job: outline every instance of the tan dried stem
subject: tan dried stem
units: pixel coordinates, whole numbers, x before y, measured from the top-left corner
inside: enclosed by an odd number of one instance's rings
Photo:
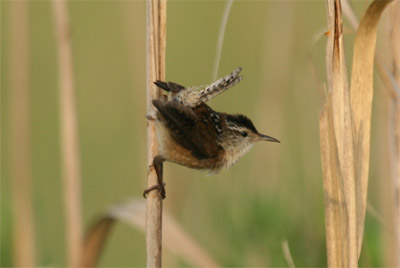
[[[10,4],[10,35],[9,39],[10,49],[10,87],[11,91],[10,102],[10,123],[11,149],[10,153],[11,165],[13,218],[13,265],[17,267],[31,267],[35,266],[34,237],[34,221],[32,209],[32,193],[31,148],[30,137],[31,133],[30,128],[30,91],[29,78],[30,74],[29,47],[29,12],[28,8],[29,2],[25,1],[12,1]]]
[[[343,28],[341,6],[340,0],[328,0],[328,22],[330,36],[327,47],[327,72],[329,93],[327,102],[320,113],[320,124],[321,150],[324,184],[328,263],[328,267],[357,267],[362,245],[367,197],[370,143],[371,112],[373,91],[373,68],[376,38],[376,31],[381,13],[390,1],[373,1],[360,22],[354,45],[353,64],[350,89],[348,83],[346,65],[343,44]]]
[[[58,56],[59,80],[59,85],[60,89],[59,94],[60,101],[61,131],[62,174],[63,179],[64,201],[66,225],[67,257],[68,266],[73,267],[77,267],[80,262],[80,255],[82,251],[82,230],[81,207],[81,187],[80,158],[78,142],[77,122],[74,81],[73,72],[71,43],[67,9],[65,0],[53,0],[53,8],[55,23],[55,31]]]
[[[165,80],[165,60],[166,38],[166,10],[167,4],[166,0],[147,0],[147,17],[146,21],[147,35],[147,77],[146,81],[147,89],[147,115],[154,115],[154,108],[151,101],[160,97],[160,92],[153,83],[156,80]],[[161,267],[162,223],[162,199],[158,191],[151,191],[147,196],[146,227],[147,263],[147,267]],[[154,157],[158,155],[158,146],[156,134],[155,125],[153,121],[149,120],[147,128],[148,152],[148,163],[149,169],[147,183],[148,187],[155,186],[158,182],[156,173],[152,165]]]

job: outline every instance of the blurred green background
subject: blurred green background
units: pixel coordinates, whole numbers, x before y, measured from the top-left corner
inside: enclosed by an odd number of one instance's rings
[[[250,117],[260,131],[281,140],[281,144],[259,143],[234,167],[215,176],[167,163],[164,170],[168,196],[163,205],[221,266],[287,266],[281,247],[281,242],[287,239],[296,267],[326,266],[324,209],[319,140],[318,112],[325,101],[325,93],[315,77],[325,82],[325,35],[313,45],[316,33],[323,33],[326,28],[325,1],[234,1],[226,30],[218,78],[239,66],[243,67],[244,81],[209,103],[214,110],[232,113],[243,113]],[[146,147],[145,66],[145,1],[70,1],[68,7],[70,17],[82,172],[83,219],[86,227],[108,206],[132,197],[140,197],[146,185],[147,165]],[[43,266],[64,266],[66,262],[65,248],[65,228],[62,196],[57,62],[52,7],[50,1],[31,1],[29,5],[31,136],[34,197],[32,201],[35,223],[37,265]],[[226,1],[168,1],[166,79],[186,85],[203,85],[211,82],[219,26]],[[12,266],[12,233],[10,183],[10,105],[9,71],[10,1],[1,1],[1,267]],[[386,140],[386,95],[381,92],[376,94],[373,120],[369,202],[379,213],[385,205],[381,197],[388,182],[385,144],[376,142]],[[99,265],[112,267],[145,266],[145,238],[142,233],[124,224],[118,224],[109,238]],[[365,235],[360,266],[378,266],[387,265],[386,244],[391,234],[367,211]],[[188,266],[180,259],[164,249],[163,260],[165,266]],[[347,63],[351,64],[353,32],[346,34]],[[354,1],[354,7],[359,17],[369,4],[364,1]],[[310,56],[314,62],[316,75],[311,71]]]

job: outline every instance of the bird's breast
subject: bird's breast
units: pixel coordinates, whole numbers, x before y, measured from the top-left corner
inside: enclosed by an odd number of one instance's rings
[[[224,167],[227,168],[231,167],[232,166],[251,149],[252,145],[250,143],[249,145],[232,147],[232,148],[229,149],[225,148],[224,161]]]

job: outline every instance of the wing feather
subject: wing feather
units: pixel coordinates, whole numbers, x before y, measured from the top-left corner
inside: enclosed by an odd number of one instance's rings
[[[215,131],[213,127],[203,116],[199,117],[193,110],[192,108],[175,101],[169,101],[167,102],[159,100],[153,100],[153,104],[157,109],[161,120],[164,122],[174,140],[188,150],[196,157],[200,159],[207,159],[216,157],[220,149],[219,145],[217,144]]]

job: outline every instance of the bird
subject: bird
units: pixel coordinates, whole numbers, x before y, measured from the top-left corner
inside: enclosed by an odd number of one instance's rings
[[[217,173],[234,165],[241,157],[247,153],[254,143],[260,141],[281,142],[277,139],[260,133],[249,118],[241,114],[231,114],[215,111],[205,103],[240,82],[243,78],[239,74],[243,69],[239,67],[226,76],[205,87],[185,87],[179,84],[172,82],[155,81],[154,84],[168,93],[160,98],[151,101],[156,109],[156,116],[148,116],[148,119],[154,120],[159,148],[159,154],[152,160],[158,179],[158,184],[148,188],[143,192],[144,198],[151,190],[158,189],[163,199],[166,197],[165,184],[162,180],[162,165],[164,161],[171,162],[194,169],[207,170],[211,173]]]

